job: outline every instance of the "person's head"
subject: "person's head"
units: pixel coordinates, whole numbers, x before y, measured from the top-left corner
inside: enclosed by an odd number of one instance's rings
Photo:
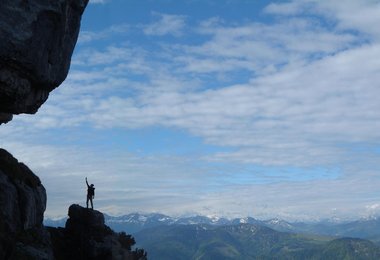
[[[94,184],[89,185],[92,187],[94,187]]]

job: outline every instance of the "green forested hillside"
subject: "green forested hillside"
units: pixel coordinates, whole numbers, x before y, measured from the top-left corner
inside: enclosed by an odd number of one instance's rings
[[[284,259],[380,259],[380,249],[371,242],[366,240],[349,238],[344,238],[336,239],[329,237],[312,236],[300,235],[275,231],[269,228],[257,225],[247,224],[229,226],[187,225],[181,225],[163,226],[145,230],[135,235],[139,245],[148,251],[148,258],[153,260],[166,259]]]

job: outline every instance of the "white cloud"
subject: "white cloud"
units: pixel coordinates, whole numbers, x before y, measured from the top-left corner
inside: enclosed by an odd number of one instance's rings
[[[119,25],[115,25],[103,30],[95,32],[93,31],[81,31],[78,38],[78,44],[88,44],[95,41],[99,40],[103,40],[115,35],[119,34],[123,34],[128,32],[131,29],[129,25],[125,24],[121,24]]]
[[[104,4],[109,2],[112,0],[89,0],[89,3],[92,4]]]
[[[88,177],[89,181],[95,184],[96,190],[95,207],[108,214],[117,215],[138,211],[147,212],[159,212],[172,215],[188,213],[215,214],[230,217],[252,216],[261,219],[279,217],[288,220],[316,220],[329,217],[338,217],[344,219],[352,219],[380,214],[377,193],[380,181],[376,170],[365,170],[359,165],[342,169],[348,175],[326,180],[321,179],[298,182],[287,181],[277,182],[235,184],[222,176],[217,167],[210,165],[196,165],[192,163],[193,158],[176,156],[164,157],[143,156],[126,152],[118,152],[105,149],[101,151],[92,151],[80,146],[59,148],[52,144],[46,145],[33,145],[33,140],[20,142],[11,140],[4,143],[8,149],[15,157],[24,162],[39,176],[47,189],[49,196],[48,205],[45,217],[63,217],[67,211],[68,206],[73,203],[84,205],[86,188],[84,178]],[[360,158],[361,162],[368,165],[379,160],[378,158]],[[232,172],[230,178],[237,179]],[[254,173],[248,172],[246,178]]]
[[[199,45],[189,46],[165,46],[159,54],[128,45],[110,46],[103,50],[86,49],[79,53],[73,60],[78,69],[72,71],[63,87],[57,90],[55,98],[41,110],[46,112],[35,118],[36,128],[58,126],[73,126],[86,123],[105,128],[120,127],[132,129],[157,126],[184,129],[194,135],[201,137],[210,144],[234,148],[234,152],[219,152],[207,160],[221,160],[268,165],[294,165],[303,166],[338,163],[346,154],[343,148],[339,148],[340,143],[372,142],[380,137],[376,130],[380,118],[376,113],[380,108],[376,99],[380,92],[373,83],[379,80],[379,60],[380,48],[378,44],[357,45],[357,35],[337,31],[333,28],[326,28],[307,19],[298,18],[272,25],[246,23],[240,26],[224,26],[217,20],[202,24],[202,33],[212,37]],[[218,82],[218,88],[207,89],[208,81],[202,78],[203,73],[226,73],[244,70],[253,72],[244,83],[234,85]],[[145,77],[137,81],[130,79],[137,75]],[[95,66],[94,71],[87,71],[88,66]],[[310,57],[317,53],[321,56],[316,59]],[[275,69],[267,71],[267,67],[274,65]],[[314,44],[314,38],[320,40]],[[188,66],[181,66],[185,62]]]
[[[156,22],[148,25],[145,25],[143,30],[145,34],[150,35],[162,36],[165,35],[181,36],[186,25],[185,21],[187,17],[180,15],[165,14],[159,13],[152,13],[160,19]]]
[[[343,29],[355,29],[363,33],[367,33],[379,40],[380,29],[373,25],[380,22],[380,2],[371,0],[369,1],[364,1],[356,0],[352,1],[348,0],[343,1],[324,1],[318,2],[317,6],[320,10],[322,14],[326,14],[328,15],[335,14],[335,18],[339,27]]]
[[[207,214],[218,212],[232,215],[245,209],[245,214],[263,218],[276,216],[292,219],[299,217],[356,216],[380,213],[377,198],[373,196],[378,188],[379,155],[370,150],[380,144],[380,116],[379,89],[376,84],[380,79],[380,44],[378,40],[377,3],[371,2],[294,1],[286,4],[272,4],[266,10],[267,14],[282,15],[272,24],[262,24],[248,21],[232,25],[216,18],[210,19],[189,31],[189,36],[201,37],[198,44],[161,44],[151,49],[133,42],[116,43],[104,48],[82,48],[73,61],[73,67],[65,84],[56,90],[36,116],[18,116],[9,124],[0,129],[5,137],[1,142],[42,176],[53,201],[59,201],[59,207],[49,204],[48,214],[57,215],[67,201],[62,198],[65,190],[72,184],[75,189],[68,201],[83,200],[83,177],[88,174],[100,188],[99,206],[116,214],[128,210],[161,211],[170,215],[192,210]],[[189,134],[199,137],[207,144],[229,148],[193,158],[175,157],[141,157],[137,154],[111,151],[107,155],[73,147],[62,148],[62,144],[39,146],[32,141],[35,137],[48,135],[50,129],[77,130],[83,126],[100,129],[105,132],[111,128],[136,129],[155,127],[184,130]],[[294,182],[291,176],[277,177],[246,170],[247,184],[234,184],[234,171],[226,174],[216,167],[218,163],[231,163],[243,168],[251,165],[301,168],[307,175],[310,168],[340,168],[339,175],[326,171],[326,179],[311,176],[300,182]],[[157,14],[159,21],[142,28],[147,35],[181,35],[186,25],[184,16]],[[89,43],[97,37],[106,38],[119,30],[108,29],[98,35],[90,32],[82,38]],[[328,17],[327,25],[318,20],[299,15],[301,11]],[[278,182],[256,183],[257,179],[271,179]],[[208,165],[204,168],[197,166],[195,162]],[[105,171],[108,175],[107,180],[101,179]],[[315,8],[305,9],[311,3]],[[54,180],[50,172],[56,172]],[[23,149],[27,143],[29,150]],[[357,147],[365,147],[363,152]]]
[[[323,27],[319,22],[309,18],[293,18],[284,20],[279,23],[269,25],[257,23],[248,23],[244,25],[236,26],[227,26],[215,18],[211,22],[203,23],[199,32],[208,35],[212,38],[201,45],[193,46],[183,46],[185,55],[180,55],[175,59],[185,65],[185,70],[198,73],[208,73],[218,71],[248,70],[258,74],[276,71],[286,65],[291,65],[295,63],[309,63],[317,58],[336,53],[351,47],[362,40],[355,35],[345,32],[340,32],[332,28]]]
[[[282,3],[272,3],[265,7],[263,11],[266,13],[271,14],[281,15],[288,16],[303,14],[306,12],[310,12],[313,7],[315,7],[311,4],[315,1],[304,1],[300,0],[302,1],[293,1]]]
[[[375,0],[366,0],[368,1],[356,0],[330,1],[326,0],[321,1],[311,0],[296,0],[284,3],[272,3],[265,8],[265,12],[270,14],[285,15],[283,16],[294,15],[317,14],[322,16],[326,19],[328,19],[332,22],[336,23],[338,28],[344,30],[355,30],[360,33],[367,34],[372,37],[375,37],[378,41],[380,34],[380,29],[373,25],[380,23],[380,3]]]
[[[150,82],[143,86],[141,91],[136,87],[136,95],[126,97],[111,95],[94,104],[87,117],[96,125],[104,127],[119,126],[129,128],[136,128],[158,125],[185,129],[213,144],[241,148],[238,152],[219,157],[225,159],[231,158],[235,160],[241,157],[241,161],[268,164],[276,162],[280,164],[293,164],[324,163],[338,160],[343,155],[336,146],[339,142],[370,142],[379,138],[379,134],[372,130],[378,127],[379,118],[375,111],[380,108],[376,98],[379,91],[372,82],[379,80],[377,57],[380,53],[380,47],[376,45],[367,45],[314,62],[309,65],[296,69],[292,68],[273,74],[256,78],[250,83],[230,86],[213,90],[182,92],[177,91],[186,88],[184,82],[170,78],[165,79],[152,71]],[[366,64],[358,68],[356,64]]]

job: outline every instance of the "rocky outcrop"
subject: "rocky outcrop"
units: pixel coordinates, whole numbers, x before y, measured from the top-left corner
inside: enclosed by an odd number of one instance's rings
[[[69,207],[68,214],[69,217],[67,221],[65,226],[68,231],[73,232],[84,229],[94,229],[101,228],[99,229],[105,228],[105,224],[104,215],[100,212],[96,210],[92,210],[86,209],[76,204],[74,204]]]
[[[142,250],[137,249],[132,252],[131,247],[136,243],[131,236],[124,233],[116,233],[104,224],[104,216],[100,211],[84,208],[78,205],[70,205],[68,213],[69,217],[64,228],[49,228],[53,243],[54,252],[54,256],[56,260],[63,259],[103,259],[101,260],[121,259],[125,260],[130,259],[146,259],[146,253]]]
[[[69,69],[72,53],[78,36],[81,16],[89,0],[56,0],[52,1],[40,0],[1,0],[0,11],[0,124],[11,120],[12,114],[27,113],[35,113],[38,109],[47,99],[50,91],[59,86],[66,77]]]
[[[13,156],[4,149],[0,149],[0,183],[1,191],[0,195],[1,219],[7,230],[11,232],[15,232],[19,230],[25,230],[37,227],[41,227],[43,219],[43,215],[46,207],[46,192],[38,177],[25,165],[23,163],[19,163]]]
[[[4,149],[0,149],[0,259],[32,259],[39,260],[44,259],[48,260],[53,259],[99,259],[104,260],[111,259],[146,259],[146,253],[142,249],[131,250],[135,242],[131,236],[124,233],[116,233],[105,225],[104,215],[97,210],[87,209],[77,205],[70,205],[68,213],[69,217],[64,228],[50,228],[46,229],[43,225],[43,216],[46,206],[46,192],[39,178],[24,164],[20,162]]]
[[[52,250],[49,235],[42,225],[44,212],[46,207],[46,192],[39,178],[25,165],[19,162],[9,153],[5,149],[0,149],[0,245],[0,259],[23,259],[23,257],[30,259],[52,259]]]

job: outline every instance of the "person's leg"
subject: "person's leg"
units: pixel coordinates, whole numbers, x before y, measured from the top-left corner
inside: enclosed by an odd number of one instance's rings
[[[88,207],[89,197],[87,195],[86,205],[88,209]]]
[[[91,207],[93,210],[93,200],[94,199],[90,198]]]

